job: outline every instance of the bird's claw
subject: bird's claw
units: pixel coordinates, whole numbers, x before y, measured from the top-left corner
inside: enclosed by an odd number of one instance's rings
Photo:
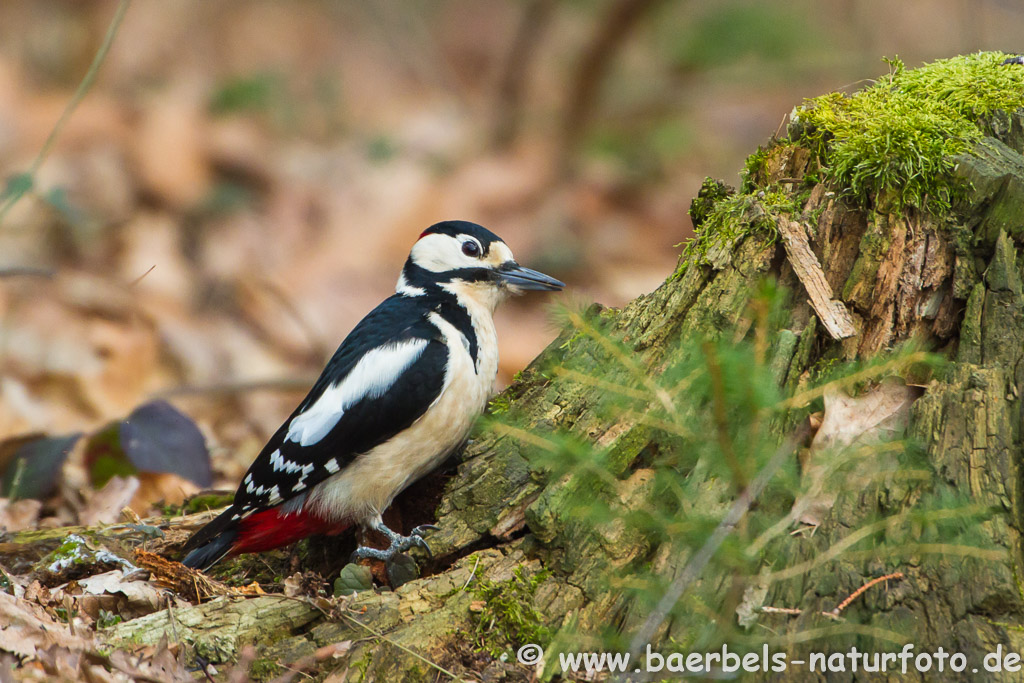
[[[381,523],[373,528],[388,538],[390,542],[388,549],[380,549],[364,546],[360,546],[351,554],[350,562],[356,562],[362,559],[375,559],[388,562],[397,554],[404,552],[415,546],[421,547],[427,552],[428,556],[433,557],[432,550],[423,536],[426,532],[439,529],[439,527],[431,524],[420,525],[412,529],[409,536],[402,536]]]

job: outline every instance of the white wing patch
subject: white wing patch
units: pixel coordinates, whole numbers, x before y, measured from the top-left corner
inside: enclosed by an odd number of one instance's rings
[[[288,473],[301,472],[305,475],[313,470],[314,465],[308,464],[304,466],[284,459],[279,449],[271,455],[270,461],[274,471],[284,471]]]
[[[274,505],[281,501],[281,497],[279,489],[276,484],[271,487],[267,488],[260,485],[255,485],[251,480],[247,483],[246,492],[251,495],[262,496],[265,494],[268,496],[267,505]]]
[[[397,380],[421,355],[429,342],[424,339],[413,339],[404,342],[386,344],[371,350],[364,355],[341,381],[328,387],[314,403],[291,421],[286,438],[303,446],[315,444],[327,435],[337,424],[347,409],[364,398],[377,399],[391,388]],[[298,471],[300,467],[292,463],[282,460],[282,468],[293,467],[287,471]],[[300,483],[307,473],[303,472]]]

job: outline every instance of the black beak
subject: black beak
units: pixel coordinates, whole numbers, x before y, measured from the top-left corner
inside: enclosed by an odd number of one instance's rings
[[[503,283],[511,287],[521,290],[559,291],[565,287],[564,283],[537,271],[520,266],[512,261],[501,266],[497,272]]]

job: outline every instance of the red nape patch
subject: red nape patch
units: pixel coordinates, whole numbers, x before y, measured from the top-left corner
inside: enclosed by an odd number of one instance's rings
[[[232,546],[232,554],[260,552],[283,546],[315,534],[338,534],[349,528],[352,524],[331,522],[315,515],[306,510],[301,510],[288,514],[282,513],[280,506],[255,513],[239,521],[238,538]]]
[[[429,234],[432,234],[429,228],[425,230],[420,234],[418,239],[420,239]]]

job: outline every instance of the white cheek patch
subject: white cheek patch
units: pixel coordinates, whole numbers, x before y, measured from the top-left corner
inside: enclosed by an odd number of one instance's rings
[[[462,243],[470,238],[479,245],[479,241],[468,236],[456,238],[445,234],[430,234],[417,241],[410,254],[412,261],[419,266],[433,272],[443,272],[456,269],[480,267],[490,262],[490,257],[493,253],[494,243],[487,259],[482,260],[478,258],[465,255],[462,251]]]
[[[315,444],[326,436],[337,424],[346,410],[360,400],[378,398],[391,388],[398,379],[421,355],[429,342],[424,339],[415,339],[386,345],[368,351],[341,381],[328,387],[314,403],[290,422],[286,440],[305,446]],[[292,463],[284,463],[284,468]]]

